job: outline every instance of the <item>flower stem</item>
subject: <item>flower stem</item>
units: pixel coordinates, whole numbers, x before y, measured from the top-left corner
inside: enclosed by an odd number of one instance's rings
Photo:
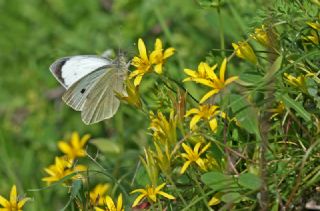
[[[218,0],[217,12],[219,17],[220,33],[220,40],[221,56],[224,57],[225,57],[225,42],[224,33],[223,22],[221,12],[221,4],[220,0]]]
[[[191,177],[196,184],[197,187],[201,194],[203,198],[203,201],[208,210],[212,210],[210,206],[208,204],[207,198],[205,193],[201,186],[201,185],[197,179],[194,174],[191,174]]]
[[[169,181],[171,185],[172,185],[174,190],[178,196],[181,200],[185,207],[186,205],[187,207],[187,204],[185,200],[179,191],[172,179],[170,175],[166,175],[166,177]]]

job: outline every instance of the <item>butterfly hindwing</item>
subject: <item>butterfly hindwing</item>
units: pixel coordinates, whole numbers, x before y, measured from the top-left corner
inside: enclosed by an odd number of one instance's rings
[[[106,119],[111,118],[115,114],[118,109],[120,102],[115,95],[115,92],[125,94],[125,88],[123,82],[123,78],[126,73],[119,70],[114,66],[107,69],[105,74],[104,74],[90,91],[88,95],[81,113],[82,119],[85,124],[92,124],[100,121]]]
[[[101,68],[103,69],[98,69],[92,72],[85,76],[81,79],[76,82],[71,86],[69,87],[62,97],[63,101],[68,105],[77,111],[81,111],[87,99],[88,94],[90,93],[92,89],[96,84],[103,76],[106,70],[105,68]]]
[[[78,55],[80,56],[65,57],[57,60],[50,66],[50,70],[57,80],[67,89],[82,78],[92,72],[96,70],[107,66],[111,64],[111,61],[106,58],[92,55]]]

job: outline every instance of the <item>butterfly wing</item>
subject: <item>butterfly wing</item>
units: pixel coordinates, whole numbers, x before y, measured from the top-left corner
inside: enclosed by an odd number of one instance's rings
[[[98,69],[101,69],[111,64],[111,61],[106,58],[92,55],[78,55],[80,56],[65,57],[57,60],[50,66],[50,70],[57,80],[67,89],[73,85],[75,83],[90,73]]]
[[[77,111],[81,111],[86,101],[88,96],[92,89],[96,84],[103,76],[106,71],[106,68],[101,68],[103,69],[98,69],[90,73],[79,80],[69,87],[62,97],[63,101],[69,106],[76,110]]]
[[[91,124],[110,118],[115,114],[118,109],[120,102],[115,95],[115,92],[124,94],[126,93],[124,84],[123,82],[126,75],[126,71],[127,70],[123,71],[115,66],[111,66],[110,68],[107,68],[105,73],[94,86],[90,91],[87,97],[81,113],[82,119],[85,124]]]

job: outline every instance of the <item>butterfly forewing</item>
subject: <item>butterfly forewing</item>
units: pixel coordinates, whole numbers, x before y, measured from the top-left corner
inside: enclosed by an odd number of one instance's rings
[[[115,95],[115,93],[120,93],[125,94],[125,88],[123,82],[125,73],[114,66],[107,69],[105,74],[99,80],[91,90],[87,98],[81,113],[82,119],[85,124],[92,124],[100,121],[106,119],[111,118],[115,114],[118,109],[120,102]]]
[[[91,55],[81,55],[77,56],[67,57],[59,59],[53,63],[50,67],[50,69],[52,73],[59,82],[67,89],[70,87],[85,76],[94,71],[101,68],[111,64],[111,61],[105,58]]]

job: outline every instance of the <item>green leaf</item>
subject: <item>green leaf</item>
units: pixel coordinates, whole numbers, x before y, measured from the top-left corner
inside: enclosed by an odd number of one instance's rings
[[[278,57],[274,62],[270,68],[267,72],[263,79],[263,81],[268,83],[269,81],[281,67],[283,57],[282,56],[282,55]]]
[[[100,151],[104,153],[108,153],[119,154],[121,152],[121,148],[118,142],[116,142],[113,140],[111,139],[100,138],[96,139],[90,140],[90,143],[96,146]]]
[[[261,181],[259,177],[251,173],[244,173],[246,174],[241,174],[238,179],[239,184],[244,187],[252,190],[256,190],[260,188],[261,184]]]
[[[257,113],[258,113],[255,108],[250,105],[243,97],[243,96],[235,94],[231,94],[230,97],[230,104],[232,111],[236,114],[235,116],[238,121],[242,127],[250,133],[254,134],[259,135],[258,120]]]
[[[296,111],[298,115],[304,119],[304,120],[308,122],[311,121],[311,116],[305,109],[301,103],[296,101],[292,99],[286,94],[280,93],[275,93],[276,97],[284,103],[287,107],[291,108]]]
[[[235,181],[233,177],[229,175],[226,175],[220,172],[219,172],[214,171],[203,174],[201,177],[201,180],[207,185],[211,188],[216,191],[228,189],[232,188],[233,189],[237,189],[239,188]]]
[[[74,180],[72,184],[71,195],[70,197],[73,198],[75,198],[79,192],[82,186],[82,181],[80,180]]]
[[[232,192],[224,194],[221,198],[221,201],[228,203],[235,202],[237,202],[241,200],[241,194],[237,192]]]

